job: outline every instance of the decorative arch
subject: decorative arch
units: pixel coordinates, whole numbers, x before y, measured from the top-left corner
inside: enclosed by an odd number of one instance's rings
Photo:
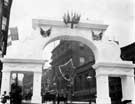
[[[41,40],[43,41],[40,43],[44,43],[42,45],[43,49],[50,43],[57,40],[68,40],[79,41],[86,45],[91,49],[93,53],[95,58],[95,62],[104,61],[108,62],[111,61],[121,61],[120,54],[120,48],[117,44],[112,41],[113,42],[107,41],[103,41],[101,37],[101,40],[94,40],[92,34],[91,29],[92,31],[101,32],[101,30],[104,34],[104,32],[108,26],[103,24],[94,24],[84,23],[80,23],[77,25],[76,25],[74,29],[72,29],[67,25],[66,25],[61,21],[41,20],[33,20],[33,29],[37,30],[39,34],[39,32],[41,27],[43,27],[45,31],[46,30],[50,27],[52,27],[51,33],[50,36],[46,37],[42,37],[41,35],[40,42]],[[111,56],[112,54],[113,56],[113,57]]]
[[[122,61],[120,57],[120,48],[117,44],[112,41],[110,42],[111,41],[96,40],[92,39],[92,35],[90,32],[90,30],[102,31],[106,31],[107,25],[95,24],[83,23],[79,23],[77,26],[76,24],[74,29],[71,29],[66,25],[62,22],[58,21],[46,20],[34,20],[33,23],[33,29],[37,29],[31,38],[21,45],[23,51],[18,50],[20,51],[17,52],[22,54],[18,54],[18,58],[13,55],[13,53],[11,58],[10,55],[3,59],[3,67],[2,74],[3,72],[2,80],[2,84],[1,91],[5,91],[9,92],[10,90],[10,73],[15,70],[18,71],[27,71],[31,69],[32,72],[34,72],[34,85],[33,87],[34,91],[32,98],[32,102],[35,103],[41,103],[41,82],[41,78],[42,66],[45,61],[43,60],[42,53],[44,48],[50,43],[56,40],[68,40],[79,41],[83,43],[88,46],[92,50],[95,57],[95,63],[93,66],[96,72],[97,95],[96,102],[98,104],[111,104],[111,100],[109,96],[109,85],[108,80],[109,76],[120,77],[121,77],[122,81],[122,90],[123,96],[122,100],[132,100],[133,104],[135,104],[135,93],[134,76],[134,69],[135,65],[128,61],[129,62]],[[49,37],[43,38],[39,33],[39,28],[42,26],[46,28],[51,27],[52,27],[51,35]],[[134,93],[130,93],[132,88],[132,91]],[[12,48],[18,48],[13,46]]]

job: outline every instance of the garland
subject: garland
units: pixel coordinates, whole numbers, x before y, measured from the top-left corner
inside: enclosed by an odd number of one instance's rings
[[[63,78],[67,81],[71,81],[71,78],[70,77],[68,78],[67,79],[63,73],[62,74],[61,67],[65,66],[71,62],[73,69],[75,68],[73,64],[73,62],[71,58],[69,61],[62,65],[57,66],[59,67],[59,70]],[[70,74],[71,74],[71,73],[70,72]]]

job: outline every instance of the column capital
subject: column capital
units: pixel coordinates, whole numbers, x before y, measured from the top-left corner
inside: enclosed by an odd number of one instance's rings
[[[8,58],[3,58],[0,60],[4,63],[10,63],[14,64],[12,63],[16,64],[20,63],[21,64],[45,64],[43,63],[47,62],[47,60],[43,60],[39,59],[41,60],[37,59],[22,59]]]
[[[95,69],[99,69],[97,68],[103,67],[108,68],[109,67],[122,68],[127,69],[125,68],[131,69],[135,68],[135,64],[134,64],[130,61],[120,61],[110,62],[106,62],[102,61],[104,62],[96,62],[92,67]]]
[[[135,65],[130,62],[126,61],[117,61],[119,62],[115,61],[117,62],[98,62],[93,65],[93,67],[96,71],[96,76],[103,75],[114,76],[116,77],[119,76],[117,77],[122,76],[129,76],[134,77],[134,69]]]

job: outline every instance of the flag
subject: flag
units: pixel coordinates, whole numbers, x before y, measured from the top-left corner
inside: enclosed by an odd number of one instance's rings
[[[49,37],[51,33],[52,27],[51,27],[47,30],[46,31],[44,30],[40,27],[40,34],[44,37]]]
[[[7,46],[11,46],[12,45],[12,41],[19,40],[18,29],[17,27],[14,27],[9,29],[9,33],[8,37]]]

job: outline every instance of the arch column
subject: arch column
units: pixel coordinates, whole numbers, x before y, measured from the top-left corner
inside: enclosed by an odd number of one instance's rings
[[[32,102],[35,103],[41,103],[42,102],[41,91],[41,80],[42,72],[34,72],[33,85],[33,91]]]
[[[133,100],[134,101],[135,100],[134,96],[135,88],[134,80],[134,76],[123,76],[125,77],[121,77],[122,87],[122,94],[123,96],[122,101],[127,100]]]
[[[99,104],[111,104],[111,101],[109,95],[109,85],[108,76],[106,75],[99,75],[101,76],[96,76],[97,92],[97,96],[96,103]]]
[[[97,88],[97,93],[96,104],[111,104],[111,100],[109,96],[109,81],[108,74],[106,74],[105,70],[103,69],[105,69],[104,65],[102,65],[98,63],[99,64],[96,64],[93,66],[96,71],[96,82],[97,86],[96,84]]]
[[[3,70],[2,73],[2,80],[1,89],[1,93],[2,95],[4,91],[6,91],[8,95],[10,91],[10,73],[11,75],[10,71]]]

